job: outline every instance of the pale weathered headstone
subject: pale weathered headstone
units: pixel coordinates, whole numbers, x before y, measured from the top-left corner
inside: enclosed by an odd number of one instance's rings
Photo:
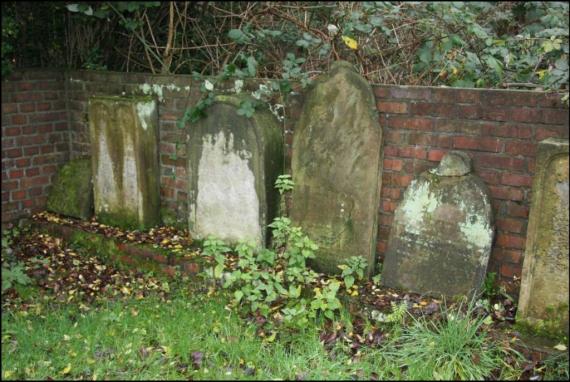
[[[319,271],[330,273],[340,273],[338,266],[354,255],[364,257],[368,263],[367,276],[371,275],[374,269],[377,227],[377,219],[381,182],[382,131],[378,121],[373,93],[368,82],[357,73],[349,63],[340,61],[333,64],[331,72],[318,79],[308,92],[300,119],[295,129],[292,158],[292,175],[295,183],[291,213],[292,221],[303,228],[306,234],[320,246],[312,265]]]
[[[266,245],[268,238],[267,226],[276,215],[280,197],[274,186],[275,179],[283,172],[283,149],[281,128],[277,119],[268,109],[258,108],[250,118],[238,114],[239,105],[247,98],[238,96],[217,95],[213,104],[207,110],[207,116],[191,126],[189,138],[189,230],[195,238],[203,238],[213,236],[229,242],[252,241],[259,245]]]
[[[463,152],[450,152],[442,160],[437,168],[424,172],[411,182],[404,194],[403,199],[395,212],[383,268],[382,279],[384,285],[419,293],[450,296],[469,295],[479,290],[485,277],[494,233],[491,204],[486,186],[480,178],[471,173],[471,159]]]
[[[529,323],[539,331],[564,332],[568,335],[569,329],[568,309],[569,295],[569,179],[569,140],[550,138],[539,143],[536,164],[536,173],[533,183],[531,204],[524,261],[523,266],[517,321]]]
[[[93,196],[92,173],[91,162],[90,158],[78,158],[70,161],[60,168],[54,181],[49,193],[47,203],[47,210],[63,215],[83,219],[87,219],[91,217],[93,213]]]
[[[94,97],[89,100],[89,119],[93,174],[95,214],[100,222],[125,228],[134,228],[141,229],[148,228],[160,223],[160,177],[158,157],[158,118],[156,101],[149,97]]]

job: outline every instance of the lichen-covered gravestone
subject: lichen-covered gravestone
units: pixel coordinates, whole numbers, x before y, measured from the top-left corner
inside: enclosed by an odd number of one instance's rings
[[[218,95],[207,111],[207,116],[191,126],[189,138],[189,230],[195,238],[213,236],[229,242],[251,241],[259,245],[266,245],[268,237],[267,226],[277,214],[279,196],[274,187],[275,179],[282,173],[283,154],[281,129],[277,120],[268,109],[258,108],[250,118],[238,114],[240,104],[246,97]]]
[[[384,263],[382,278],[384,285],[419,293],[451,296],[472,294],[480,288],[484,279],[490,254],[494,231],[492,219],[492,211],[487,189],[482,180],[471,173],[471,159],[463,152],[449,152],[442,160],[437,168],[424,172],[411,182],[404,194],[403,199],[395,212]]]
[[[47,210],[63,215],[83,219],[88,219],[92,216],[93,210],[93,196],[92,173],[91,162],[90,158],[78,158],[70,161],[61,167],[53,184],[50,191],[47,202]]]
[[[340,61],[333,64],[331,72],[318,79],[308,92],[300,119],[295,129],[292,158],[292,172],[294,184],[291,217],[320,247],[312,264],[317,270],[329,273],[339,273],[338,265],[346,262],[347,258],[354,256],[364,257],[368,263],[367,276],[371,275],[374,269],[377,226],[377,209],[380,202],[382,131],[379,125],[373,93],[367,81],[358,74],[349,63]]]
[[[569,165],[569,140],[550,138],[539,143],[538,148],[535,176],[532,189],[532,196],[521,284],[517,321],[529,324],[539,331],[546,329],[554,334],[565,332],[567,336],[569,331],[568,311],[569,293]]]
[[[158,158],[158,119],[156,101],[149,97],[112,97],[94,97],[89,100],[89,119],[93,174],[95,215],[100,222],[125,228],[145,229],[160,223],[159,165]]]

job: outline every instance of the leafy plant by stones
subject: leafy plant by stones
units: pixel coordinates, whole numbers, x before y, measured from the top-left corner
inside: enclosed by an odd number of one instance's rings
[[[223,278],[223,287],[233,291],[233,304],[244,312],[292,328],[304,327],[310,319],[315,319],[319,313],[332,320],[343,305],[337,296],[342,283],[335,279],[330,279],[319,285],[317,281],[318,275],[308,267],[307,260],[315,257],[318,245],[305,235],[300,227],[293,226],[291,221],[287,216],[276,217],[269,226],[272,230],[272,249],[257,248],[253,243],[241,242],[236,245],[234,250],[238,258],[236,268],[224,273],[225,257],[222,253],[230,251],[219,239],[209,238],[204,244],[204,254],[215,259],[215,268],[210,272],[210,276]],[[346,277],[363,278],[363,259],[353,258],[349,264],[343,267],[346,271]],[[279,176],[275,185],[282,194],[291,190],[294,185],[289,175]]]
[[[337,267],[342,270],[341,277],[343,278],[345,286],[347,290],[351,288],[354,284],[356,280],[362,280],[364,277],[364,271],[367,267],[367,263],[366,259],[360,256],[353,256],[348,259],[346,264],[342,264]]]
[[[2,249],[2,268],[1,272],[2,280],[2,293],[6,292],[9,289],[18,286],[24,286],[30,284],[31,280],[25,272],[24,264],[17,260],[14,254],[14,244],[21,232],[18,227],[12,227],[14,228],[2,230],[2,237],[1,241]]]

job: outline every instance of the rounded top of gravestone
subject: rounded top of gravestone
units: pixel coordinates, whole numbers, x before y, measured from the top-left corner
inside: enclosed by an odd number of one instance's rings
[[[353,64],[349,62],[341,60],[340,60],[332,63],[331,67],[331,71],[335,71],[341,69],[348,69],[352,71],[356,72],[356,69],[355,69]]]
[[[467,154],[463,152],[457,151],[451,151],[444,156],[440,163],[438,167],[430,170],[431,173],[440,176],[463,176],[469,174],[472,170],[471,158]]]

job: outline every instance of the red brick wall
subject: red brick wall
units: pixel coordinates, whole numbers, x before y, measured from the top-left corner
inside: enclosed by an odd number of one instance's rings
[[[45,208],[49,187],[58,167],[68,159],[69,149],[67,115],[66,111],[64,74],[59,71],[34,71],[20,71],[2,83],[2,224],[13,221]]]
[[[507,279],[520,275],[527,228],[531,186],[533,177],[536,147],[539,141],[552,136],[568,138],[568,109],[561,104],[559,95],[521,91],[484,90],[372,85],[377,98],[380,123],[384,131],[384,164],[383,183],[379,213],[378,254],[381,259],[385,252],[394,210],[400,201],[403,192],[414,176],[427,169],[436,166],[446,152],[453,149],[465,150],[473,159],[475,173],[485,181],[491,192],[497,228],[490,268]],[[66,151],[67,142],[62,74],[23,73],[2,85],[2,145],[3,180],[2,191],[3,221],[25,215],[44,206],[49,179],[57,166],[65,160],[90,153],[87,117],[87,101],[90,96],[100,94],[140,94],[142,84],[162,85],[162,100],[159,104],[161,189],[162,206],[174,212],[179,219],[184,220],[187,214],[187,162],[184,131],[176,127],[176,122],[183,114],[186,107],[195,103],[200,95],[190,76],[168,76],[130,73],[75,71],[66,75],[70,149]],[[290,163],[291,148],[294,126],[302,108],[303,93],[290,97],[284,127],[286,163]]]
[[[474,172],[484,180],[490,190],[496,225],[496,232],[489,270],[496,272],[504,279],[510,279],[514,276],[520,277],[526,237],[531,189],[534,171],[537,142],[549,137],[569,137],[568,109],[562,105],[559,95],[524,91],[485,90],[415,87],[374,86],[381,123],[384,130],[384,172],[379,213],[378,252],[381,258],[385,253],[394,211],[401,199],[403,192],[414,176],[429,168],[435,167],[448,150],[463,150],[473,159]]]

